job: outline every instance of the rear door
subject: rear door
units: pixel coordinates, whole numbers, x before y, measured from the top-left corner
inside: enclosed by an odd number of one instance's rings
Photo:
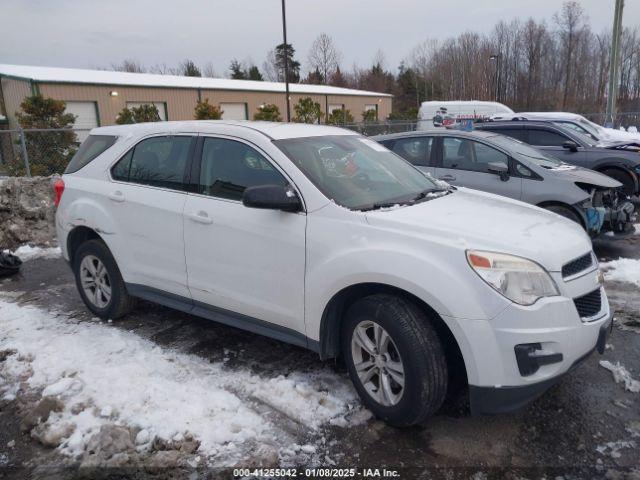
[[[249,208],[244,206],[241,200],[246,187],[264,185],[289,185],[291,181],[255,146],[234,137],[201,136],[191,181],[195,192],[189,193],[184,210],[185,238],[185,251],[190,291],[197,306],[222,309],[226,315],[240,314],[239,320],[244,328],[265,333],[261,328],[274,329],[281,326],[280,332],[291,342],[300,334],[304,334],[304,295],[306,214]]]
[[[108,196],[109,210],[117,220],[125,239],[129,261],[128,270],[132,274],[128,282],[158,289],[184,297],[189,297],[184,252],[183,209],[186,200],[185,173],[189,159],[195,146],[195,135],[164,135],[146,138],[137,144],[117,162],[111,170],[112,182]]]
[[[520,199],[522,194],[522,180],[519,176],[509,175],[504,178],[497,174],[489,172],[489,163],[502,163],[511,170],[513,166],[509,156],[501,151],[484,143],[466,137],[442,136],[439,140],[439,146],[438,165],[435,170],[437,178],[457,186],[462,186],[505,196],[516,199]]]
[[[561,132],[555,130],[542,127],[533,127],[527,129],[528,139],[528,143],[538,149],[552,156],[568,163],[584,166],[586,162],[586,155],[585,148],[578,144],[577,151],[573,151],[563,146],[566,142],[572,142],[576,143],[574,139]]]

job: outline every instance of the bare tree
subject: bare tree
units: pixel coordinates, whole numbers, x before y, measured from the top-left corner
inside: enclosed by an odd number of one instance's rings
[[[135,73],[145,73],[146,69],[139,61],[131,59],[126,59],[119,63],[111,63],[111,69],[117,71]]]
[[[317,70],[320,74],[322,83],[327,83],[336,71],[342,58],[341,54],[337,49],[331,37],[325,33],[321,33],[314,41],[308,55],[309,71]]]
[[[270,81],[283,81],[284,79],[278,66],[278,63],[275,51],[274,49],[267,51],[266,59],[263,63],[263,74],[266,79]]]
[[[218,77],[217,73],[213,64],[210,60],[203,66],[202,71],[202,75],[203,77],[216,78]]]
[[[557,26],[560,39],[561,52],[561,56],[564,66],[564,85],[562,101],[562,109],[567,110],[571,88],[572,78],[576,61],[576,51],[581,38],[584,32],[586,19],[583,7],[576,1],[564,2],[560,12],[554,15],[554,21]]]

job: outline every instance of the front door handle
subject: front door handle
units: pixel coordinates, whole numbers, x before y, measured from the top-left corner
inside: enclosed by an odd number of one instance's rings
[[[113,192],[111,192],[108,196],[108,198],[113,201],[116,202],[120,203],[125,201],[125,199],[124,195],[121,191],[117,190]]]
[[[456,177],[451,175],[445,175],[437,178],[441,179],[439,180],[448,181],[455,181],[456,179]]]
[[[212,224],[213,220],[209,217],[207,213],[203,211],[197,211],[199,212],[195,213],[188,214],[188,218],[195,222],[203,224]]]

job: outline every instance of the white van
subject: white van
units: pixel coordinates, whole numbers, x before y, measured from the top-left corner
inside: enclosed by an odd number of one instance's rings
[[[489,119],[492,115],[501,114],[513,114],[514,112],[508,107],[498,102],[476,101],[428,101],[422,102],[419,112],[417,130],[427,130],[436,127],[445,126],[464,120]]]

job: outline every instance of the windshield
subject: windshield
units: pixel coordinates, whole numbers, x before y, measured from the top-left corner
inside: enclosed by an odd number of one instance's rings
[[[504,148],[510,152],[515,153],[527,157],[528,161],[532,162],[541,167],[549,169],[557,168],[563,165],[563,162],[555,158],[548,156],[526,144],[514,138],[501,135],[498,135],[491,138],[494,143]]]
[[[599,139],[596,132],[592,131],[590,126],[587,124],[580,124],[574,123],[570,121],[557,121],[553,123],[572,130],[575,132],[588,137],[592,140],[597,142]]]
[[[429,193],[445,190],[403,159],[372,140],[353,135],[337,135],[299,138],[280,140],[274,142],[325,196],[342,206],[356,210],[363,210],[390,207],[397,204],[409,204],[430,198]]]

